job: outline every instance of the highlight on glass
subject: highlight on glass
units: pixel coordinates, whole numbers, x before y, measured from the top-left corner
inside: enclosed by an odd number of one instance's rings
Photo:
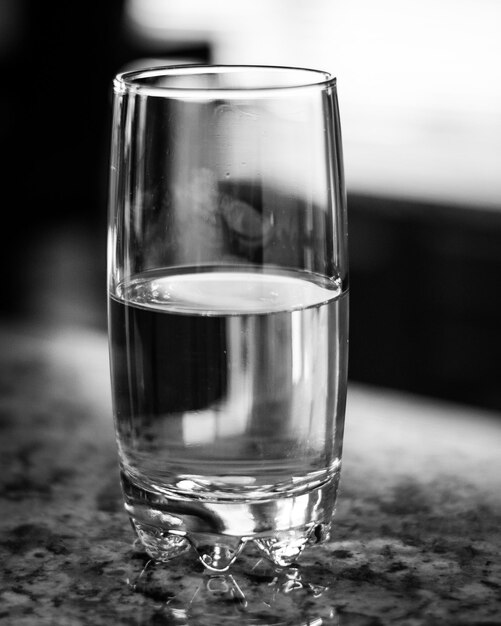
[[[209,571],[226,571],[249,543],[276,566],[286,566],[297,560],[304,548],[328,538],[340,477],[347,380],[348,332],[348,280],[347,225],[340,128],[335,79],[323,71],[293,68],[237,66],[181,66],[138,71],[117,75],[114,84],[108,251],[109,337],[114,417],[125,509],[146,552],[156,561],[167,561],[190,549]]]

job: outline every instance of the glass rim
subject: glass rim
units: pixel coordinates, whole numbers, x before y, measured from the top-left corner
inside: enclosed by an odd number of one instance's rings
[[[114,91],[118,94],[128,92],[144,95],[152,95],[170,97],[212,95],[219,98],[224,94],[243,94],[247,95],[286,92],[298,90],[335,88],[337,78],[329,72],[323,70],[293,66],[238,64],[184,64],[149,67],[120,72],[116,75],[113,81]],[[310,80],[296,81],[291,80],[290,84],[269,84],[245,86],[192,86],[152,85],[144,82],[145,79],[159,77],[175,77],[218,74],[246,74],[255,71],[260,71],[266,73],[279,72],[283,74],[290,74],[291,78],[300,74],[310,77]]]

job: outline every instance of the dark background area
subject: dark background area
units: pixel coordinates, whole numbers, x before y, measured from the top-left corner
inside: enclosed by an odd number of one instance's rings
[[[38,323],[55,327],[67,324],[106,328],[105,271],[107,171],[112,77],[127,63],[151,55],[151,51],[132,39],[122,26],[122,1],[90,2],[76,7],[71,3],[41,3],[21,0],[1,5],[0,19],[12,21],[11,38],[0,47],[0,140],[2,148],[2,283],[1,316],[5,321]],[[501,409],[500,361],[501,341],[501,211],[474,206],[452,206],[358,194],[348,190],[350,240],[351,300],[350,379],[488,408]],[[180,47],[168,43],[155,54],[173,59],[189,56],[210,63],[211,48],[202,42]]]
[[[501,342],[501,213],[470,207],[434,205],[383,198],[352,196],[349,200],[351,306],[350,371],[352,379],[484,407],[501,409],[500,362]]]

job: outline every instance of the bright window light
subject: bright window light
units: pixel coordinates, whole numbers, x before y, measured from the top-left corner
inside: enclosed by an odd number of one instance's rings
[[[347,184],[350,191],[501,209],[501,38],[498,33],[501,22],[501,0],[360,0],[238,0],[128,0],[127,16],[131,31],[152,45],[170,47],[203,41],[211,46],[214,63],[252,63],[309,66],[329,71],[337,76],[342,120]]]

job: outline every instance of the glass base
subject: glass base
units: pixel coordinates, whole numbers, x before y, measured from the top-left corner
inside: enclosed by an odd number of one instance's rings
[[[247,545],[252,545],[275,566],[286,567],[296,562],[305,547],[328,539],[339,478],[338,473],[327,483],[294,495],[275,494],[267,499],[255,499],[242,501],[195,499],[172,497],[147,490],[133,483],[127,475],[122,472],[122,484],[126,508],[137,536],[148,555],[156,561],[165,562],[191,550],[208,571],[226,573]]]

